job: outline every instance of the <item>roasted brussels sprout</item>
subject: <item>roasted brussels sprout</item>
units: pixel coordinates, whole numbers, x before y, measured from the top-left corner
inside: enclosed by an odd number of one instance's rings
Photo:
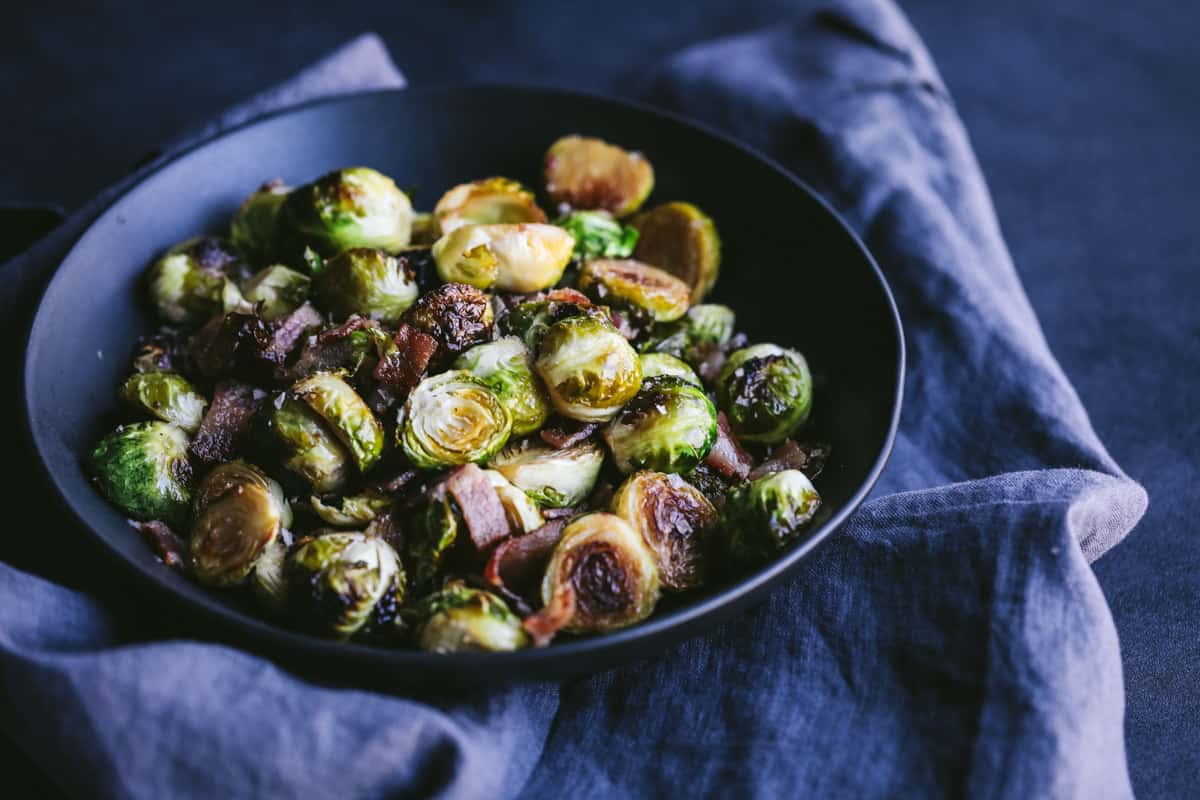
[[[415,279],[407,273],[401,260],[380,250],[372,248],[351,248],[324,262],[324,267],[317,274],[313,281],[314,296],[321,307],[340,320],[355,314],[389,324],[395,323],[416,300],[419,292]]]
[[[192,572],[201,582],[216,586],[230,586],[240,583],[248,576],[267,547],[291,521],[291,511],[278,484],[255,466],[240,461],[217,466],[205,476],[196,489],[189,549]]]
[[[801,529],[811,521],[820,505],[820,497],[809,479],[800,470],[788,469],[761,477],[735,489],[729,494],[714,533],[715,538],[733,558],[743,563],[756,564],[769,558],[800,537]]]
[[[207,400],[182,375],[165,372],[146,372],[132,374],[121,387],[121,394],[125,401],[138,410],[164,421],[175,424],[190,434],[195,433],[203,418]]]
[[[520,436],[540,429],[545,423],[551,411],[539,378],[533,371],[532,357],[520,338],[506,337],[492,342],[478,345],[458,357],[453,367],[467,371],[484,382],[496,395],[509,413],[512,421],[511,435]]]
[[[577,518],[566,526],[547,566],[542,585],[543,610],[525,620],[524,626],[538,644],[545,644],[557,630],[579,633],[599,633],[626,627],[649,617],[661,595],[659,577],[653,554],[640,535],[621,517],[607,513],[591,513]]]
[[[612,510],[638,531],[655,556],[662,585],[672,591],[682,591],[703,585],[707,571],[705,537],[717,519],[717,511],[701,491],[677,475],[643,471],[630,476],[617,491],[612,502]]]
[[[334,373],[317,373],[298,382],[292,388],[293,395],[308,405],[328,426],[341,443],[347,448],[360,472],[365,472],[377,462],[382,453],[384,442],[384,430],[369,407],[344,379]]]
[[[699,388],[703,388],[701,381],[692,368],[682,360],[667,353],[651,352],[640,355],[643,377],[643,384],[650,378],[666,376],[679,378]]]
[[[585,263],[579,274],[579,287],[599,303],[632,310],[656,322],[668,322],[678,319],[688,311],[691,289],[680,279],[661,269],[632,260],[597,259]]]
[[[265,263],[279,255],[281,246],[279,225],[281,208],[290,190],[281,180],[273,180],[264,184],[244,201],[231,223],[231,241],[234,247],[254,263]]]
[[[290,269],[285,266],[276,264],[265,268],[254,275],[243,287],[242,293],[245,301],[259,305],[259,315],[266,320],[274,320],[297,309],[307,300],[311,281],[308,276]]]
[[[424,501],[415,512],[409,514],[403,523],[404,539],[404,558],[407,568],[410,585],[414,591],[427,591],[436,585],[438,575],[457,541],[460,530],[465,526],[452,500],[446,492],[425,495]]]
[[[284,567],[287,555],[292,542],[290,532],[284,527],[267,545],[255,562],[250,584],[252,592],[266,609],[274,613],[283,611],[286,607],[287,597]]]
[[[536,353],[547,330],[551,324],[563,319],[579,316],[594,317],[607,324],[611,321],[605,310],[593,304],[580,293],[578,300],[553,300],[547,299],[526,301],[512,308],[501,320],[500,329],[503,333],[520,337],[530,351]]]
[[[650,164],[640,153],[630,152],[596,138],[569,135],[561,138],[552,144],[545,156],[545,189],[555,203],[570,209],[606,210],[619,218],[637,211],[654,186],[654,173]]]
[[[618,414],[605,430],[604,435],[617,467],[626,474],[643,468],[670,473],[687,472],[699,464],[709,452],[717,438],[717,415],[715,407],[702,390],[682,379],[670,376],[661,376],[644,381],[639,392]]]
[[[618,259],[627,258],[632,254],[638,238],[638,231],[631,226],[623,225],[605,211],[574,211],[558,219],[554,223],[568,231],[575,239],[573,258],[582,261],[599,258],[607,258]]]
[[[455,186],[444,194],[435,207],[434,213],[442,234],[447,234],[462,226],[470,224],[524,223],[544,223],[548,217],[537,205],[534,195],[517,182],[503,177],[492,177]]]
[[[328,430],[320,417],[305,404],[293,398],[281,395],[271,411],[267,427],[279,450],[281,466],[304,479],[313,490],[322,493],[336,492],[344,486],[353,468],[350,456],[334,435]]]
[[[434,337],[439,342],[439,357],[451,356],[491,339],[494,322],[494,312],[487,295],[475,288],[461,283],[447,283],[423,294],[405,315],[405,322],[417,329]]]
[[[376,248],[392,253],[398,252],[409,243],[413,214],[409,197],[399,189],[391,178],[369,168],[355,167],[332,172],[311,183],[293,190],[284,201],[280,217],[285,236],[295,239],[323,256],[330,257],[350,248],[363,247]]]
[[[545,524],[545,520],[536,502],[527,494],[512,483],[499,471],[492,469],[482,470],[495,490],[505,511],[510,528],[518,535],[531,532]]]
[[[609,324],[595,317],[573,317],[553,323],[545,332],[535,364],[554,406],[563,416],[587,422],[607,421],[638,392],[642,377],[639,357],[626,339]]]
[[[691,307],[687,312],[686,320],[689,348],[723,347],[729,344],[734,334],[735,314],[729,307],[718,304],[700,304]]]
[[[604,450],[596,443],[587,441],[562,449],[555,449],[535,439],[527,439],[512,443],[493,458],[489,465],[542,506],[559,508],[574,506],[584,501],[593,490],[605,458]]]
[[[634,217],[630,223],[640,232],[633,258],[665,270],[680,278],[692,288],[691,301],[698,304],[711,289],[717,280],[720,266],[720,241],[713,221],[698,208],[688,203],[672,202],[653,208]]]
[[[310,497],[310,504],[318,517],[328,525],[341,528],[361,528],[376,519],[378,515],[390,507],[393,502],[391,498],[383,494],[369,492],[356,495],[347,495],[340,498],[336,506],[325,502],[317,496]]]
[[[523,629],[520,620],[500,597],[490,592],[471,587],[461,580],[447,582],[440,591],[425,599],[422,605],[425,618],[419,630],[417,641],[422,650],[438,653],[477,652],[502,652],[516,650],[528,645],[529,637]]]
[[[191,469],[188,459],[188,436],[178,425],[157,421],[148,421],[121,426],[102,439],[90,455],[89,469],[102,493],[129,516],[141,521],[160,520],[172,526],[180,526],[186,520],[190,501]]]
[[[562,228],[546,224],[523,223],[519,224],[474,224],[458,227],[438,240],[431,249],[442,281],[466,283],[482,290],[496,289],[507,292],[533,292],[551,287],[560,280],[572,254],[575,242],[571,235]]]
[[[285,565],[288,601],[300,623],[322,634],[343,639],[353,636],[387,639],[400,632],[399,610],[404,600],[405,574],[399,556],[383,539],[360,532],[319,531],[315,536],[299,541],[287,557]]]
[[[247,308],[246,304],[238,288],[236,281],[243,266],[235,253],[220,240],[210,237],[200,237],[183,242],[169,250],[151,266],[148,275],[149,298],[161,316],[170,322],[188,324],[202,322],[220,313]]]
[[[769,443],[780,443],[795,431],[808,419],[812,401],[812,380],[806,360],[801,354],[769,344],[759,344],[735,351],[729,357],[721,371],[718,382],[718,403],[728,416],[734,430],[741,440]]]
[[[423,380],[409,396],[401,412],[397,428],[398,442],[413,465],[422,468],[432,469],[485,461],[503,447],[511,431],[511,418],[497,395],[481,380],[465,370],[451,370]]]

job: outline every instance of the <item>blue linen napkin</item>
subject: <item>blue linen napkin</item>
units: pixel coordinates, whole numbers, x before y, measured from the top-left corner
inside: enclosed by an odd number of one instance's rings
[[[867,240],[895,290],[908,337],[909,379],[897,449],[872,499],[762,607],[657,659],[568,683],[517,686],[429,698],[405,698],[305,683],[252,654],[209,643],[147,638],[103,601],[0,564],[0,724],[68,793],[92,796],[443,796],[448,797],[845,796],[1130,797],[1122,728],[1124,702],[1117,639],[1110,614],[1088,564],[1127,534],[1145,510],[1146,494],[1109,458],[1046,344],[1012,267],[965,133],[927,52],[894,5],[878,1],[834,3],[785,27],[693,47],[664,62],[642,89],[647,98],[709,121],[759,146],[823,191]],[[324,63],[349,89],[400,81],[377,41],[367,39]],[[7,264],[32,292],[103,202],[99,202],[19,261]],[[286,90],[296,102],[312,87],[302,78]],[[12,291],[3,293],[7,312],[19,307]],[[251,102],[244,116],[271,107]]]

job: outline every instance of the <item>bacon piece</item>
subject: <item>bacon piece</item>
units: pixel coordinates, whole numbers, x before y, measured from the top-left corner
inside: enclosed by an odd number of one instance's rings
[[[183,540],[167,525],[163,522],[158,520],[144,521],[133,524],[148,545],[165,565],[181,572],[186,570],[187,564],[186,555],[187,547]]]
[[[397,398],[404,398],[420,382],[433,358],[438,352],[439,344],[436,338],[406,323],[401,323],[393,337],[394,349],[390,348],[380,360],[373,372],[374,379],[383,387]]]
[[[247,384],[226,381],[217,385],[212,401],[189,448],[190,455],[203,463],[214,464],[230,461],[237,455],[242,439],[249,428],[253,418],[264,405],[268,396],[266,392]]]
[[[560,418],[556,418],[538,433],[542,440],[555,449],[563,449],[574,445],[587,439],[599,428],[599,424]]]
[[[718,435],[716,441],[703,462],[725,477],[738,481],[744,480],[750,473],[753,463],[748,453],[743,449],[733,433],[724,412],[718,412]]]
[[[326,320],[312,304],[306,302],[294,310],[277,319],[272,325],[271,338],[265,353],[267,360],[276,365],[282,365],[308,331],[322,326]]]
[[[550,643],[558,631],[570,622],[575,614],[576,606],[576,593],[572,582],[567,582],[559,587],[551,601],[538,612],[526,618],[522,623],[525,630],[532,638],[536,647],[545,647]]]
[[[492,585],[530,601],[535,606],[540,604],[539,591],[542,574],[554,548],[560,539],[567,520],[561,518],[552,520],[531,532],[503,540],[492,552],[484,569],[484,578]]]
[[[769,457],[748,474],[751,480],[788,469],[796,469],[804,472],[807,477],[814,479],[820,474],[830,453],[829,445],[808,443],[801,445],[789,439],[774,449]]]
[[[512,534],[507,515],[495,489],[483,471],[476,464],[466,464],[451,471],[444,482],[444,489],[455,501],[466,525],[472,542],[476,550],[481,552]]]
[[[280,366],[276,371],[276,379],[289,384],[318,372],[323,372],[341,368],[352,369],[359,365],[365,349],[364,344],[356,340],[355,333],[368,328],[377,327],[376,323],[363,317],[353,317],[346,322],[323,331],[307,340],[295,362],[289,366]]]

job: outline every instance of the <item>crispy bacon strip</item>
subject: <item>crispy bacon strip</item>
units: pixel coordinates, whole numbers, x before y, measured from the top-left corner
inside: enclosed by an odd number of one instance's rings
[[[470,538],[476,550],[481,552],[512,534],[507,515],[496,491],[482,470],[476,464],[467,464],[454,469],[446,479],[444,486],[457,505],[469,532]]]
[[[266,392],[248,384],[225,381],[217,385],[212,401],[189,448],[190,454],[200,462],[214,464],[230,461],[237,455],[243,437],[250,427],[253,418],[266,402],[268,396]]]
[[[732,431],[724,411],[718,413],[718,437],[703,463],[709,466],[724,477],[738,481],[744,480],[750,473],[753,463],[751,457],[741,446]]]

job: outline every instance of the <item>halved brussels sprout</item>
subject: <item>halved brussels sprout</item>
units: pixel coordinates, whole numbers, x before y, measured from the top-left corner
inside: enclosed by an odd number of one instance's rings
[[[285,233],[327,257],[355,247],[377,248],[391,253],[399,252],[410,240],[413,212],[409,197],[397,187],[392,179],[370,168],[354,167],[335,171],[291,192],[283,204],[280,220],[285,229]]]
[[[348,450],[360,472],[365,472],[377,462],[382,453],[384,442],[384,432],[382,426],[369,407],[344,379],[334,373],[316,373],[300,381],[293,386],[292,393],[307,405],[328,424],[329,428]]]
[[[344,486],[353,468],[350,456],[338,440],[325,426],[321,418],[305,404],[293,398],[280,395],[269,417],[268,427],[281,452],[281,466],[300,476],[316,491],[322,493],[336,492]]]
[[[808,419],[812,401],[812,378],[806,361],[800,353],[770,344],[759,344],[735,351],[729,357],[720,373],[717,390],[718,403],[728,416],[732,427],[740,439],[768,443],[780,443],[795,431]]]
[[[571,257],[575,242],[568,232],[556,226],[536,223],[515,224],[472,224],[458,227],[435,242],[432,252],[438,266],[438,273],[443,281],[465,283],[483,290],[494,289],[507,292],[533,292],[551,287],[560,280]]]
[[[621,517],[607,513],[591,513],[577,518],[565,527],[547,566],[542,585],[543,610],[525,620],[524,626],[539,644],[545,644],[557,630],[579,633],[600,633],[623,628],[643,620],[653,612],[660,595],[660,580],[653,554],[640,535]]]
[[[615,415],[624,404],[633,398],[642,383],[641,365],[637,354],[625,338],[609,324],[595,317],[574,317],[558,321],[549,326],[542,340],[535,366],[545,385],[554,406],[563,416],[587,422],[606,421]]]
[[[188,512],[192,471],[188,458],[188,436],[176,425],[156,420],[121,426],[102,439],[90,455],[89,469],[102,493],[129,516],[141,521],[160,520],[172,526],[180,526],[185,522]]]
[[[720,241],[714,222],[695,206],[689,203],[673,202],[658,206],[640,214],[630,221],[640,235],[633,258],[665,270],[680,278],[692,288],[691,301],[698,304],[711,289],[717,280],[720,266]]]
[[[351,248],[324,262],[324,267],[317,274],[313,281],[314,296],[321,307],[340,320],[355,314],[389,324],[395,323],[416,300],[419,293],[415,278],[407,273],[401,260],[378,249],[370,248]]]
[[[642,313],[655,322],[668,322],[678,319],[687,312],[690,300],[690,287],[680,279],[662,269],[631,260],[596,259],[583,264],[579,277],[579,288],[600,303],[620,308],[627,308]]]
[[[179,324],[193,324],[207,320],[218,314],[246,308],[246,304],[237,286],[236,279],[243,266],[235,253],[220,240],[209,237],[198,237],[179,244],[169,250],[152,265],[148,273],[148,286],[150,299],[161,316],[168,321]]]
[[[457,354],[475,345],[491,339],[494,325],[494,311],[488,296],[476,288],[460,283],[448,283],[424,293],[408,311],[404,321],[415,328],[435,338],[439,344],[439,357]]]
[[[546,214],[538,207],[533,193],[524,188],[519,182],[501,177],[493,177],[457,185],[446,192],[436,205],[434,212],[442,234],[447,234],[460,227],[470,224],[525,223],[542,223],[547,221]]]
[[[308,276],[290,269],[285,266],[276,264],[265,268],[254,275],[243,287],[242,294],[248,303],[259,304],[259,315],[268,321],[277,319],[295,310],[307,300],[311,281]]]
[[[511,431],[511,418],[497,395],[481,380],[465,370],[451,370],[422,380],[405,401],[397,428],[397,440],[412,464],[419,468],[434,469],[485,461],[503,447]]]
[[[392,498],[382,494],[367,492],[356,495],[348,495],[338,498],[337,505],[326,503],[316,496],[310,497],[310,504],[318,517],[328,525],[341,528],[363,527],[376,519],[378,515],[394,504]]]
[[[460,529],[465,527],[458,511],[449,495],[443,492],[434,494],[427,494],[418,510],[408,515],[403,523],[405,559],[411,588],[416,591],[427,591],[435,585],[437,577],[458,539]]]
[[[642,469],[673,473],[687,472],[703,461],[717,439],[717,416],[715,407],[702,390],[682,379],[670,376],[661,376],[644,381],[639,392],[619,413],[605,430],[604,435],[618,469],[627,474]]]
[[[288,599],[299,622],[320,633],[342,639],[357,635],[374,638],[389,638],[400,631],[399,611],[404,599],[405,575],[399,556],[383,539],[360,532],[319,531],[313,537],[300,540],[288,556],[285,566]]]
[[[459,356],[454,363],[454,368],[468,371],[492,389],[509,413],[512,421],[511,435],[520,436],[541,429],[551,412],[539,377],[534,373],[531,355],[520,339],[515,337],[506,337],[492,342],[478,345]]]
[[[267,610],[277,613],[285,610],[287,602],[287,584],[285,579],[284,566],[289,549],[292,544],[291,535],[285,527],[263,550],[255,563],[250,585],[253,593]]]
[[[611,322],[605,310],[593,304],[581,295],[579,301],[563,300],[534,300],[521,303],[510,310],[501,320],[499,328],[503,333],[520,337],[531,352],[536,353],[546,332],[551,324],[560,320],[577,316],[587,316],[594,317],[606,323]]]
[[[574,211],[556,220],[555,224],[567,230],[575,239],[573,258],[582,261],[598,258],[627,258],[632,254],[638,238],[638,231],[631,226],[622,225],[607,211]]]
[[[231,223],[231,242],[235,248],[256,263],[264,263],[280,255],[280,239],[279,224],[281,208],[290,190],[279,179],[264,184],[244,201]]]
[[[461,580],[454,580],[445,584],[441,590],[428,598],[422,604],[425,617],[417,637],[419,647],[425,651],[439,653],[474,652],[503,652],[516,650],[528,645],[529,637],[523,629],[520,620],[500,597],[490,592],[471,587]]]
[[[802,471],[789,469],[761,477],[735,489],[730,493],[722,510],[715,536],[736,560],[749,564],[760,563],[775,555],[787,545],[799,539],[801,529],[811,521],[820,506],[821,500],[815,488]]]
[[[680,359],[667,353],[651,352],[641,354],[640,358],[643,376],[643,384],[650,378],[666,376],[679,378],[699,388],[703,388],[702,382],[691,367]]]
[[[617,491],[612,502],[612,510],[639,532],[654,554],[663,587],[673,591],[682,591],[703,585],[707,571],[704,537],[717,520],[717,511],[701,491],[677,475],[643,471],[630,476]]]
[[[194,504],[194,519],[191,530],[189,547],[192,572],[201,581],[212,586],[231,586],[244,581],[268,546],[291,521],[291,511],[278,484],[259,469],[244,462],[236,461],[216,466],[197,486]]]
[[[555,449],[536,439],[527,439],[512,443],[497,454],[488,465],[542,506],[560,508],[573,506],[585,501],[594,488],[605,458],[604,449],[595,443],[587,441],[562,449]]]
[[[640,153],[627,151],[596,138],[571,135],[561,138],[552,144],[545,156],[545,189],[555,203],[571,209],[605,210],[620,218],[632,213],[640,207],[653,188],[654,174],[651,165]]]
[[[734,334],[735,316],[733,310],[722,304],[700,304],[691,307],[688,311],[686,319],[689,346],[693,348],[724,347],[729,344]]]
[[[505,510],[509,525],[516,535],[532,532],[546,523],[536,502],[527,494],[512,483],[501,473],[494,469],[488,469],[483,472],[495,490]]]
[[[132,374],[121,387],[121,396],[132,406],[154,417],[177,425],[188,433],[195,433],[203,418],[207,400],[182,375],[166,372],[147,372]]]

